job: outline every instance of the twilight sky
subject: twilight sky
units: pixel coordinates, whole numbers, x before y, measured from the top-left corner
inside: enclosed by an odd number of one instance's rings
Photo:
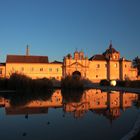
[[[30,53],[33,55],[48,55],[50,61],[55,60],[59,60],[61,61],[66,54],[74,52],[76,48],[84,51],[86,56],[90,57],[95,54],[102,53],[108,48],[111,39],[113,43],[113,47],[117,50],[121,52],[121,56],[124,56],[129,59],[132,59],[136,56],[140,56],[140,0],[0,0],[0,62],[5,61],[6,55],[9,54],[25,54],[25,49],[27,44],[31,45],[30,46]]]

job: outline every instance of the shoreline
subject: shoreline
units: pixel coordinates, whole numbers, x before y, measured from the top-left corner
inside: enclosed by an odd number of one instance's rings
[[[140,93],[140,88],[125,87],[121,87],[115,86],[117,87],[109,86],[102,86],[95,84],[89,84],[83,87],[85,88],[82,89],[86,90],[91,89],[99,89],[105,91],[111,91],[109,92],[114,91],[130,92],[135,93]],[[2,91],[0,88],[0,93],[15,93],[16,91],[17,90],[13,90],[5,89],[6,90],[2,89]],[[57,85],[52,87],[54,88],[52,89],[64,89],[60,86],[62,85]],[[67,89],[70,90],[76,90],[74,89],[70,88],[72,89]]]

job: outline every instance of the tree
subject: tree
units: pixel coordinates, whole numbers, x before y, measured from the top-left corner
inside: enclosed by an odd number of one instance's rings
[[[138,75],[140,75],[140,58],[137,56],[133,61],[133,66],[138,69]]]

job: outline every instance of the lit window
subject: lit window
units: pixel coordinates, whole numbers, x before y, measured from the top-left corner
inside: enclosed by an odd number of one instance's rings
[[[96,68],[100,68],[100,64],[98,64],[97,63]]]
[[[43,68],[40,68],[40,71],[43,71]]]

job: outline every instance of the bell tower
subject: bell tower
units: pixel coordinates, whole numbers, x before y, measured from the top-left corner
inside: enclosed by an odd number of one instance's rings
[[[26,50],[26,56],[29,56],[29,45],[27,43]]]

